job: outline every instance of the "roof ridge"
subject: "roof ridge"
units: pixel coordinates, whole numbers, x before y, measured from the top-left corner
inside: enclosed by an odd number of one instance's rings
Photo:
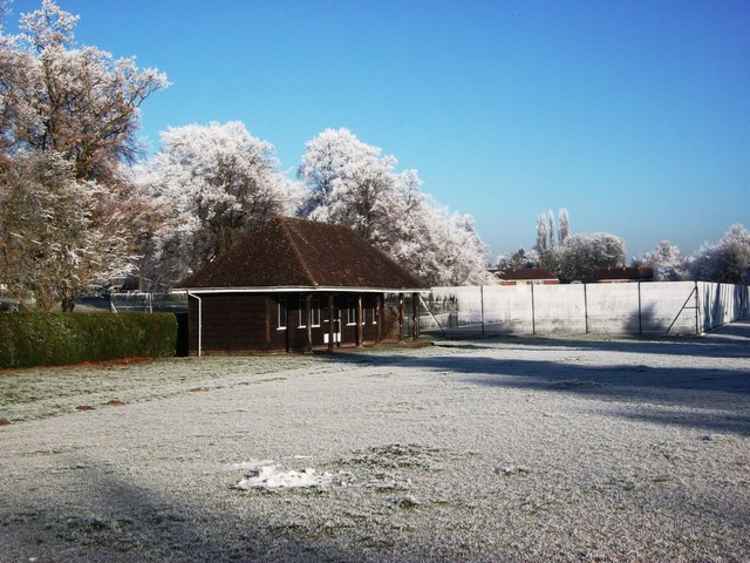
[[[297,245],[286,217],[281,217],[280,223],[286,234],[292,248],[304,272],[314,287],[319,285],[308,266],[305,259]]]
[[[403,266],[396,259],[392,257],[382,249],[373,243],[369,241],[360,235],[354,230],[342,225],[351,231],[355,237],[357,237],[382,256],[386,260],[394,265],[407,277],[412,279],[413,281],[422,283],[422,280],[417,275],[412,273]]]

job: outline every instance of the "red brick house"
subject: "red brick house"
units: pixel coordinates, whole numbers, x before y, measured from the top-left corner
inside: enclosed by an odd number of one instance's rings
[[[654,272],[652,268],[648,267],[617,267],[619,268],[601,269],[594,272],[593,281],[600,283],[614,283],[640,281],[654,281]]]
[[[398,326],[400,336],[404,318],[403,295],[412,294],[412,317],[416,318],[420,292],[429,290],[425,284],[347,227],[290,218],[276,218],[249,231],[234,247],[183,282],[178,290],[188,295],[188,319],[189,353],[200,355],[207,352],[282,351],[309,351],[314,348],[347,345],[359,346],[380,341],[388,334],[389,327]],[[393,314],[386,314],[384,300],[386,292],[400,294],[399,309]],[[418,336],[418,323],[412,322],[412,337]]]
[[[506,272],[496,272],[496,275],[500,281],[501,286],[502,285],[544,284],[544,285],[561,283],[557,275],[541,268],[522,268],[517,270]]]

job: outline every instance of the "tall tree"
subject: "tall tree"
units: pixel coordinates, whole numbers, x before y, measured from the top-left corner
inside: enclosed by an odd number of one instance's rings
[[[547,227],[548,235],[548,240],[547,245],[549,249],[554,251],[557,246],[557,242],[555,222],[554,214],[550,208],[546,214]]]
[[[669,241],[664,240],[659,242],[656,248],[652,251],[645,253],[639,262],[643,265],[653,269],[655,279],[663,281],[676,281],[684,279],[687,274],[687,264],[678,247]]]
[[[43,0],[40,9],[21,15],[19,36],[5,37],[0,47],[0,67],[14,70],[0,75],[0,95],[3,101],[0,116],[0,133],[10,151],[25,149],[57,152],[73,163],[76,178],[106,182],[116,176],[121,161],[133,161],[141,149],[136,136],[139,125],[139,107],[150,95],[168,85],[167,76],[154,68],[138,69],[134,58],[114,59],[111,54],[95,47],[78,46],[75,41],[75,30],[79,17],[62,10],[53,0]]]
[[[537,217],[536,226],[536,243],[534,247],[539,254],[542,255],[550,250],[549,241],[549,224],[545,214],[541,214]]]
[[[448,285],[478,283],[487,279],[485,249],[469,216],[451,213],[441,207],[423,193],[418,173],[414,170],[396,171],[396,157],[383,154],[381,149],[362,142],[347,129],[327,129],[307,143],[299,170],[299,176],[309,190],[301,210],[302,215],[314,220],[347,225],[430,283]]]
[[[558,268],[559,256],[558,239],[557,241],[554,215],[551,209],[537,216],[536,229],[536,243],[534,248],[538,254],[538,258],[539,266],[551,272],[556,272]]]
[[[18,35],[0,34],[0,160],[12,170],[15,163],[21,169],[30,167],[25,155],[38,155],[38,162],[58,163],[60,158],[67,163],[65,179],[72,173],[72,180],[55,186],[46,181],[36,181],[33,188],[5,187],[13,193],[39,193],[38,189],[64,187],[80,198],[91,240],[105,240],[109,236],[119,240],[115,245],[94,244],[87,246],[86,270],[75,271],[53,261],[42,261],[60,276],[71,276],[59,282],[67,284],[63,299],[63,308],[70,309],[74,295],[90,282],[112,273],[107,264],[128,263],[135,250],[136,228],[143,223],[141,213],[149,204],[135,198],[121,171],[123,163],[132,162],[140,150],[136,135],[139,123],[139,107],[151,94],[167,85],[167,76],[155,69],[139,69],[132,58],[114,59],[112,55],[95,47],[83,47],[76,44],[74,33],[79,17],[62,10],[53,0],[43,0],[40,8],[21,15]],[[48,207],[53,201],[40,195],[35,199]],[[127,234],[128,244],[118,244],[122,232]],[[71,231],[78,221],[71,220]],[[57,253],[57,259],[62,260],[65,255]],[[65,215],[58,209],[57,217]]]
[[[560,208],[558,216],[558,229],[559,245],[562,246],[565,242],[571,235],[571,229],[569,215],[567,208]]]
[[[750,232],[742,224],[735,224],[730,227],[720,240],[714,243],[704,244],[698,251],[689,266],[691,275],[696,279],[728,283],[750,283]]]
[[[72,311],[75,297],[85,288],[113,277],[124,275],[131,267],[127,232],[116,212],[111,213],[102,229],[93,228],[93,218],[109,198],[109,193],[75,178],[73,165],[59,154],[46,152],[21,155],[0,169],[0,282],[21,303],[32,297],[40,308],[48,310],[60,302],[64,311]]]
[[[576,234],[569,237],[559,254],[559,272],[561,279],[568,281],[587,281],[592,280],[596,271],[602,269],[608,269],[625,266],[625,245],[622,239],[614,235],[606,233],[595,233],[593,234]]]
[[[349,225],[365,238],[377,243],[386,243],[391,226],[388,202],[393,197],[397,197],[400,184],[404,181],[395,170],[397,160],[389,155],[383,155],[381,149],[363,143],[347,129],[327,129],[307,143],[299,170],[299,176],[308,188],[308,195],[302,209],[302,214],[310,219]]]
[[[231,247],[248,226],[259,221],[264,221],[276,215],[293,213],[300,204],[302,187],[287,178],[280,168],[273,145],[250,134],[241,121],[203,125],[193,124],[169,129],[161,134],[161,150],[148,161],[135,169],[136,182],[143,193],[155,201],[162,214],[164,224],[146,243],[140,268],[141,275],[157,287],[168,287]]]

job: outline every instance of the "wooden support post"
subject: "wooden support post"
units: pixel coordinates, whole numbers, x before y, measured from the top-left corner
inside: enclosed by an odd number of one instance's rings
[[[357,347],[362,347],[364,338],[363,329],[363,311],[362,296],[357,294],[356,309],[356,343]]]
[[[271,334],[272,314],[272,301],[270,296],[265,296],[265,340],[266,346],[269,350],[272,346]]]
[[[419,298],[419,293],[412,293],[412,339],[415,340],[419,337],[419,320],[418,316]]]
[[[384,322],[385,322],[384,307],[384,294],[378,294],[377,301],[377,341],[381,342],[383,338]]]
[[[334,305],[334,295],[330,294],[328,298],[328,317],[329,315],[328,350],[329,352],[333,352],[334,346],[334,341],[336,330],[335,312]]]
[[[282,297],[281,306],[285,308],[286,321],[286,325],[284,330],[285,336],[285,345],[287,353],[291,352],[292,346],[292,330],[290,330],[290,323],[291,321],[289,307],[289,302],[290,298],[288,293],[286,296]]]
[[[337,348],[341,348],[341,343],[344,338],[344,325],[342,321],[342,309],[336,304],[335,311],[336,315],[335,324],[337,328],[338,339],[336,340],[335,345]]]
[[[305,344],[306,352],[312,352],[313,343],[312,340],[312,294],[307,294],[305,297],[305,308],[306,330],[306,342]]]
[[[403,293],[399,293],[399,319],[398,317],[399,331],[398,338],[400,342],[403,338],[404,318],[404,298]]]

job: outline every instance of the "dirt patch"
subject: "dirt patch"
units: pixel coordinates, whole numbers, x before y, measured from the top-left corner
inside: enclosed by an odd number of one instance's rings
[[[77,371],[83,368],[97,369],[108,368],[118,368],[151,363],[159,360],[155,358],[143,357],[130,357],[107,360],[95,361],[86,361],[73,364],[55,365],[45,365],[22,368],[0,368],[0,376],[7,376],[20,375],[27,372],[40,370],[51,369],[58,371],[64,371],[58,375],[64,375],[65,370]]]

